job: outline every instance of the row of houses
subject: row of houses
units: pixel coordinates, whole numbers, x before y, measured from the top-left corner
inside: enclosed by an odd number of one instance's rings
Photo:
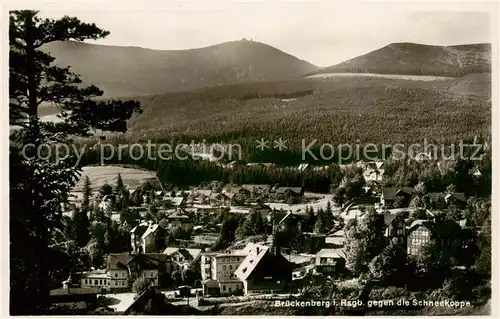
[[[278,200],[282,200],[289,196],[291,196],[299,198],[303,196],[304,192],[303,187],[272,187],[266,184],[244,184],[240,186],[229,186],[218,192],[212,190],[202,189],[193,191],[193,192],[191,197],[199,202],[208,202],[214,205],[225,206],[229,206],[232,204],[235,197],[248,199],[249,198],[257,198],[264,196],[274,195]]]
[[[83,272],[73,274],[63,285],[77,285],[82,288],[94,288],[107,291],[127,291],[131,289],[133,283],[136,279],[141,277],[146,278],[155,286],[159,286],[163,285],[161,278],[170,278],[173,271],[181,271],[188,268],[200,258],[201,249],[194,249],[174,247],[167,247],[163,253],[136,253],[132,252],[114,253],[108,254],[105,269],[94,270]]]
[[[109,254],[107,258],[106,269],[77,273],[72,275],[63,285],[68,286],[118,292],[129,291],[132,287],[133,282],[140,277],[147,278],[154,286],[162,286],[162,278],[170,277],[173,271],[186,269],[199,260],[200,262],[203,292],[206,296],[241,294],[274,293],[287,291],[292,279],[292,269],[289,262],[277,247],[250,243],[244,249],[221,252],[203,252],[199,249],[193,249],[169,247],[162,253],[154,253],[138,254],[129,252]]]
[[[388,244],[390,243],[404,246],[409,256],[417,256],[422,253],[422,249],[429,243],[434,242],[440,242],[443,246],[456,251],[462,248],[466,248],[469,243],[470,238],[463,235],[467,234],[468,227],[465,220],[457,222],[438,218],[433,212],[428,210],[426,219],[411,220],[405,217],[405,213],[401,211],[396,213],[392,213],[388,212],[384,213],[385,235]],[[326,239],[326,244],[333,247],[320,250],[316,255],[315,264],[315,269],[317,272],[335,276],[342,274],[344,270],[346,257],[344,249],[345,240],[344,235],[344,231],[340,230],[330,235]]]
[[[408,207],[411,200],[414,195],[414,189],[411,187],[384,187],[380,196],[380,205],[385,208],[393,208],[397,202],[399,207]],[[433,192],[425,194],[428,196],[431,205],[436,209],[444,209],[453,204],[458,208],[464,208],[467,204],[467,199],[464,193],[460,193],[454,192],[450,193]]]

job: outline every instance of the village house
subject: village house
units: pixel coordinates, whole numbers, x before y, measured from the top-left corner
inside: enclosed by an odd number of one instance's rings
[[[169,229],[178,227],[186,231],[190,231],[193,229],[194,225],[190,217],[186,215],[182,209],[177,209],[176,211],[166,217],[168,224],[167,228]]]
[[[290,213],[284,210],[271,210],[265,217],[266,220],[269,226],[270,225],[277,224]]]
[[[167,247],[163,253],[171,258],[172,264],[172,269],[173,271],[177,270],[181,271],[187,269],[200,257],[201,249],[190,248],[174,247]]]
[[[422,153],[417,153],[417,154],[413,156],[413,159],[418,162],[428,161],[432,160],[433,157],[432,152],[420,152]],[[411,155],[410,156],[411,158]]]
[[[286,214],[282,217],[279,215],[281,214],[274,214],[273,213],[268,214],[268,216],[271,214],[275,217],[281,217],[277,219],[272,219],[271,217],[272,223],[271,225],[275,225],[277,227],[277,231],[283,232],[294,231],[300,232],[303,230],[301,229],[303,218],[296,214],[295,214],[291,211],[287,212],[284,213]]]
[[[375,181],[382,181],[383,174],[383,170],[381,173],[381,171],[377,169],[371,170],[373,169],[368,169],[363,172],[363,176],[366,182]]]
[[[133,254],[129,252],[122,253],[113,253],[108,255],[107,262],[107,266],[106,270],[109,277],[109,289],[113,291],[128,291],[136,279],[140,277],[148,279],[154,286],[159,286],[159,277],[163,274],[171,272],[170,262],[169,258],[160,256],[160,254]]]
[[[161,190],[157,191],[154,192],[156,197],[159,198],[164,196],[165,194],[165,192]]]
[[[252,195],[259,195],[269,193],[270,189],[270,185],[264,184],[243,184],[241,187],[244,189],[248,190]]]
[[[103,211],[107,211],[111,209],[116,202],[116,195],[108,194],[103,197],[98,205],[99,209]]]
[[[407,251],[408,255],[418,255],[427,244],[433,241],[440,241],[441,244],[451,249],[458,249],[461,245],[461,227],[455,222],[447,220],[445,221],[433,221],[420,219],[412,222],[408,229],[407,244]]]
[[[249,189],[241,187],[242,186],[233,186],[235,187],[230,187],[223,193],[231,193],[235,195],[236,196],[251,196],[251,192]]]
[[[87,314],[87,310],[92,310],[96,308],[98,303],[98,295],[102,291],[98,288],[89,288],[67,287],[62,288],[50,290],[49,297],[49,301],[52,306],[71,309],[73,313],[80,311],[82,315]]]
[[[471,174],[474,178],[480,178],[482,177],[482,173],[480,169],[476,167],[472,169]]]
[[[269,215],[272,211],[273,210],[269,206],[262,203],[257,203],[259,204],[256,204],[251,207],[249,212],[251,213],[256,212],[260,214],[262,219],[265,220],[267,220]]]
[[[299,199],[303,196],[304,191],[302,187],[278,187],[275,191],[275,193],[278,199],[282,199],[282,200],[286,198],[293,197]]]
[[[448,208],[453,205],[458,208],[464,208],[467,204],[467,199],[464,193],[447,193],[449,194],[441,193],[428,193],[428,195],[432,209],[443,209]]]
[[[344,230],[343,228],[329,235],[325,238],[325,244],[332,248],[336,248],[343,247],[344,245],[345,239],[345,235]]]
[[[407,227],[404,216],[404,212],[399,212],[395,213],[385,212],[384,215],[384,223],[386,227],[384,235],[387,239],[389,243],[398,244],[405,244],[406,240],[406,227]]]
[[[462,209],[466,207],[467,203],[467,199],[464,193],[449,193],[444,196],[444,197],[447,207],[454,206],[457,208]]]
[[[167,234],[165,230],[159,225],[155,224],[151,221],[143,222],[135,227],[130,231],[131,237],[131,245],[134,253],[152,253],[157,252],[164,247],[162,247],[162,241],[164,242]]]
[[[241,252],[228,252],[223,253],[217,252],[206,252],[201,254],[201,272],[203,291],[204,295],[229,295],[236,294],[242,290],[243,284],[234,274],[239,265],[240,265],[248,254]]]
[[[316,272],[337,277],[343,273],[345,269],[345,254],[341,248],[335,248],[333,249],[322,249],[316,254],[315,263],[315,268]]]
[[[75,275],[80,277],[80,288],[97,288],[103,290],[110,290],[111,278],[106,269],[100,269],[98,270],[94,270],[86,272],[79,273]]]
[[[276,293],[289,291],[292,279],[292,269],[290,264],[286,258],[282,256],[279,248],[272,243],[271,248],[267,247],[255,247],[239,266],[235,273],[236,277],[243,283],[243,293],[246,295],[260,293]]]
[[[209,202],[211,205],[218,206],[230,206],[233,195],[232,194],[216,193],[212,193],[209,198]]]
[[[210,197],[213,192],[211,189],[197,189],[191,194],[191,198],[197,203],[204,204],[208,202]]]
[[[173,197],[165,196],[167,197],[163,197],[163,202],[169,203],[167,204],[172,207],[179,208],[184,207],[186,203],[186,197],[177,196]]]
[[[446,208],[446,205],[445,194],[441,192],[431,192],[427,194],[427,195],[429,199],[431,207],[434,209],[442,209]]]
[[[397,203],[399,207],[408,207],[410,201],[413,193],[413,188],[409,187],[403,187],[399,188],[395,187],[386,187],[382,189],[380,201],[382,207],[393,208]]]

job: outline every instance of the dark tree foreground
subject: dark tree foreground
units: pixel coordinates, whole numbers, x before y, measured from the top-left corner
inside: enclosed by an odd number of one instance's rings
[[[140,112],[140,104],[135,101],[98,100],[103,92],[94,86],[83,86],[79,76],[71,72],[69,67],[59,67],[54,64],[54,58],[41,50],[42,45],[56,41],[80,41],[103,38],[110,33],[92,24],[84,23],[76,18],[64,17],[60,20],[42,19],[36,11],[11,11],[10,15],[9,36],[10,51],[9,58],[9,114],[10,124],[20,128],[10,135],[10,271],[10,310],[13,315],[45,314],[49,303],[49,291],[59,285],[53,278],[60,276],[66,257],[56,246],[55,234],[63,232],[61,204],[67,201],[69,190],[74,186],[80,172],[72,156],[60,161],[42,159],[36,155],[39,145],[54,145],[58,143],[69,143],[68,136],[89,136],[96,130],[125,132],[127,127],[127,121],[134,112]],[[40,121],[38,110],[42,103],[57,106],[61,111],[59,123],[45,123]],[[27,147],[23,154],[23,147],[29,144],[33,147]],[[71,269],[71,265],[66,265],[67,269]]]

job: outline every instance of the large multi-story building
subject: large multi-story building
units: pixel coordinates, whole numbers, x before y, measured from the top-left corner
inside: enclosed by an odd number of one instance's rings
[[[290,264],[286,258],[281,254],[279,248],[272,244],[271,248],[267,247],[264,248],[258,247],[249,254],[237,269],[235,275],[243,284],[243,292],[245,295],[259,293],[277,293],[291,290],[292,273],[292,269]]]
[[[161,286],[160,276],[169,275],[172,271],[172,266],[170,257],[164,254],[155,253],[147,254],[134,254],[127,252],[122,253],[113,253],[108,255],[107,260],[107,265],[106,269],[89,271],[78,274],[81,288],[97,288],[102,290],[115,291],[125,291],[129,290],[136,279],[141,277],[147,279],[156,286]]]
[[[135,227],[130,231],[131,237],[131,245],[134,253],[143,253],[141,254],[154,253],[158,252],[164,249],[164,240],[166,236],[166,231],[162,227],[157,224],[155,224],[151,221],[147,222],[143,222]]]
[[[437,242],[444,247],[447,247],[453,250],[461,248],[462,228],[456,222],[448,220],[437,221],[423,220],[422,219],[413,221],[408,230],[407,243],[407,251],[408,255],[419,255],[424,247],[431,242]]]
[[[94,271],[84,272],[81,273],[80,286],[82,288],[97,288],[103,290],[110,290],[111,284],[111,277],[106,270],[92,270]]]
[[[229,295],[237,292],[243,288],[242,282],[233,274],[246,257],[245,253],[239,252],[228,252],[222,253],[218,252],[212,253],[208,252],[201,255],[201,275],[205,294],[214,294]]]

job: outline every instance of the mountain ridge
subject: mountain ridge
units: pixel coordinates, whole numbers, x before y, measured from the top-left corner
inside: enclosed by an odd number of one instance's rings
[[[52,54],[56,59],[55,63],[64,66],[70,66],[73,72],[80,74],[84,83],[94,84],[102,89],[105,93],[105,97],[118,97],[138,95],[146,95],[177,91],[182,91],[214,86],[237,84],[249,82],[289,80],[303,77],[306,74],[319,68],[318,67],[281,50],[260,42],[244,40],[227,42],[200,48],[181,50],[159,50],[137,47],[112,46],[71,41],[50,43],[42,49]]]
[[[380,48],[358,56],[337,64],[314,71],[307,75],[312,75],[332,73],[365,73],[388,74],[425,75],[459,77],[469,74],[476,73],[491,72],[491,43],[486,43],[464,44],[444,46],[421,44],[409,42],[395,42]]]

